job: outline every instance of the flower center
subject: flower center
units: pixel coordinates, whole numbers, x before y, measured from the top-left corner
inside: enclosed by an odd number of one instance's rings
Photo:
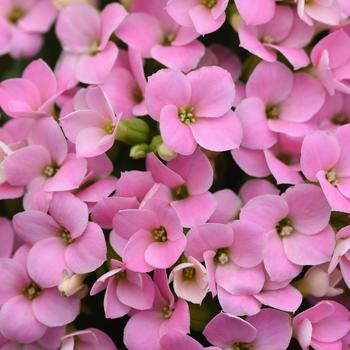
[[[90,51],[89,52],[90,56],[94,56],[98,53],[100,52],[99,45],[100,47],[100,44],[99,40],[95,40],[91,45],[90,47]]]
[[[189,193],[187,188],[185,185],[181,185],[181,186],[171,189],[171,193],[174,200],[181,200],[189,197]]]
[[[163,38],[162,45],[165,46],[170,46],[174,40],[177,34],[176,32],[172,32],[170,33]]]
[[[209,9],[211,9],[217,4],[217,0],[201,0],[201,4]]]
[[[144,98],[141,90],[137,87],[133,90],[133,98],[134,102],[139,103],[141,103],[142,102]]]
[[[278,222],[277,226],[276,224],[276,229],[279,236],[282,237],[290,236],[293,233],[294,229],[294,228],[290,219],[289,218],[285,218]]]
[[[108,134],[110,135],[113,134],[113,133],[115,129],[115,124],[114,126],[112,122],[108,122],[104,127],[104,131]]]
[[[124,269],[124,271],[121,271],[116,274],[115,277],[117,280],[121,280],[126,278],[127,273]]]
[[[267,106],[266,110],[266,114],[268,119],[272,119],[275,120],[279,118],[280,109],[279,108],[277,105],[269,105],[271,106]]]
[[[251,344],[250,343],[238,342],[233,344],[233,350],[253,350],[253,348]]]
[[[329,180],[327,181],[333,185],[336,185],[338,182],[338,178],[336,172],[337,171],[333,168],[329,170],[328,170],[325,175],[327,180]]]
[[[7,17],[10,23],[16,24],[21,18],[25,16],[26,12],[23,8],[19,6],[15,6],[11,11]]]
[[[34,282],[30,282],[27,286],[23,288],[22,293],[29,301],[31,301],[37,297],[40,296],[41,292],[41,288],[35,283]]]
[[[167,233],[166,229],[162,226],[159,227],[154,229],[153,229],[151,233],[152,233],[153,237],[156,242],[166,242],[168,240],[167,237]]]
[[[339,113],[337,114],[332,118],[332,122],[335,124],[339,125],[343,125],[347,124],[349,120],[347,115],[344,113]]]
[[[228,249],[226,248],[218,248],[214,257],[214,261],[216,264],[223,265],[227,264],[229,262],[229,258]]]
[[[262,42],[266,44],[273,44],[275,41],[273,37],[269,35],[264,35],[261,39]]]
[[[188,268],[183,269],[182,274],[183,274],[183,278],[187,280],[191,280],[194,279],[195,275],[196,275],[196,271],[195,268],[191,267],[186,267]]]
[[[68,230],[67,230],[63,228],[58,232],[59,236],[63,241],[65,245],[70,245],[73,241],[73,237],[72,239],[71,235]]]
[[[45,167],[42,173],[43,173],[44,176],[48,178],[52,177],[56,174],[59,169],[59,167],[56,163],[52,163],[52,164]]]
[[[170,319],[173,313],[173,311],[169,305],[165,305],[162,309],[162,314],[164,318],[168,320],[169,319]]]
[[[178,115],[181,122],[188,125],[194,123],[196,120],[196,118],[194,114],[194,108],[192,107],[180,107],[178,111]]]

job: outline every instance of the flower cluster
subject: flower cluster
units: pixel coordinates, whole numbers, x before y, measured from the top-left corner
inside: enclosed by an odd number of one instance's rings
[[[350,315],[349,308],[350,264],[350,0],[143,0],[105,1],[79,0],[0,0],[0,56],[26,63],[23,71],[3,75],[0,84],[0,106],[3,112],[0,134],[0,350],[176,350],[284,350],[288,349],[343,350],[350,348]],[[53,39],[59,42],[61,50],[53,67],[40,58],[45,42]],[[93,313],[97,306],[103,316],[103,322]]]

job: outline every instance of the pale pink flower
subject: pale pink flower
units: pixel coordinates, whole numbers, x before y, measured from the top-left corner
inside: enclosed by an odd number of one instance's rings
[[[268,22],[274,17],[276,8],[276,4],[275,0],[234,0],[236,6],[241,17],[242,17],[246,24],[251,25],[260,25]]]

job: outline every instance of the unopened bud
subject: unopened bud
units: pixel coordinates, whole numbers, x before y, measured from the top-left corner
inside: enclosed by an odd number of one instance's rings
[[[120,141],[129,145],[135,145],[139,144],[148,143],[149,139],[150,129],[147,123],[143,120],[138,118],[127,120],[121,120],[118,125],[116,140]]]
[[[83,283],[85,278],[85,275],[80,275],[76,274],[70,275],[68,273],[64,273],[64,277],[61,283],[59,284],[58,289],[61,294],[67,297],[75,296],[79,298],[81,298],[85,297],[88,291],[88,286]]]
[[[96,2],[95,1],[89,0],[53,0],[53,2],[54,6],[60,10],[61,10],[66,7],[71,5],[84,3],[92,5]]]
[[[146,144],[139,144],[132,147],[131,147],[130,151],[129,156],[134,159],[140,159],[145,158],[147,154],[149,151],[149,146]]]
[[[175,158],[176,158],[177,154],[169,148],[163,143],[158,147],[157,153],[158,152],[159,157],[165,161],[169,161]]]

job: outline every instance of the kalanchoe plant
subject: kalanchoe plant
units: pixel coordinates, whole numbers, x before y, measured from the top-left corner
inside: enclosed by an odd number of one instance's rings
[[[350,0],[0,0],[0,350],[312,350],[344,350],[350,347],[349,289],[350,285]]]

